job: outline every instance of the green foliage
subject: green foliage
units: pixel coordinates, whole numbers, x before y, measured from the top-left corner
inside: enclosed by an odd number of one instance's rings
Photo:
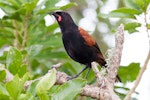
[[[0,82],[0,100],[8,100],[9,96],[8,91],[7,92],[5,84]]]
[[[7,83],[6,84],[6,88],[11,98],[15,99],[13,100],[18,100],[16,99],[20,96],[22,89],[23,91],[24,83],[27,81],[28,77],[28,73],[26,73],[21,80],[18,75],[15,75],[13,79],[14,80],[12,80]]]
[[[128,81],[133,82],[136,78],[139,72],[140,68],[140,64],[138,63],[131,63],[130,65],[126,66],[121,66],[119,69],[118,74],[119,74],[121,78],[123,83],[127,83]]]
[[[42,99],[44,94],[44,99],[46,97],[47,99],[48,95],[47,97],[46,94],[49,89],[55,84],[56,80],[56,71],[57,70],[53,69],[45,75],[38,83],[36,86],[36,92],[38,96]]]
[[[0,48],[8,49],[8,51],[4,51],[0,57],[0,100],[47,100],[51,99],[52,100],[70,100],[75,99],[82,90],[86,83],[86,81],[82,79],[75,79],[66,83],[62,85],[54,85],[56,78],[56,70],[51,70],[48,74],[47,72],[53,64],[55,64],[59,62],[63,62],[63,66],[59,70],[66,72],[69,75],[73,75],[79,72],[83,67],[83,66],[71,60],[66,54],[64,50],[61,38],[61,33],[57,32],[58,24],[54,23],[46,27],[45,16],[49,15],[48,13],[58,10],[65,10],[73,6],[77,6],[77,3],[71,2],[65,5],[57,7],[54,5],[60,0],[43,0],[40,3],[39,0],[0,0],[0,7],[6,15],[0,20]],[[124,0],[125,7],[114,10],[108,14],[97,14],[104,18],[109,18],[113,17],[118,18],[125,18],[136,19],[135,15],[139,15],[146,11],[148,5],[150,1],[148,0],[143,1],[141,0]],[[124,84],[130,81],[134,81],[140,69],[139,64],[135,63],[132,63],[128,66],[121,66],[119,70],[119,74]],[[141,26],[141,23],[133,21],[125,24],[125,29],[131,33],[136,32],[136,28]],[[29,79],[35,80],[44,74],[43,79],[38,81],[34,81],[28,88],[27,90],[24,90],[24,86],[25,82]],[[11,81],[5,83],[6,77],[6,73],[5,68],[15,76]],[[88,78],[88,83],[95,83],[95,77],[93,71],[91,71]],[[86,70],[81,76],[85,77]],[[127,88],[121,87],[115,87],[120,88],[127,90]],[[122,97],[126,94],[117,93],[123,96]],[[150,28],[150,24],[147,24],[147,27]]]
[[[76,95],[82,91],[82,87],[85,86],[86,82],[85,80],[81,79],[76,79],[72,80],[64,84],[57,88],[53,94],[52,93],[51,100],[73,100],[73,97],[74,99]]]
[[[143,12],[146,13],[147,8],[150,2],[150,0],[143,0],[145,1],[141,0],[124,0],[125,4],[126,7],[124,7],[114,10],[107,14],[103,14],[101,13],[97,16],[104,18],[123,18],[136,19],[135,15],[139,15],[143,13]],[[124,25],[125,29],[126,30],[130,33],[132,33],[137,32],[136,28],[141,26],[141,23],[135,22],[131,22],[133,23],[127,23]]]
[[[22,56],[20,52],[20,51],[15,48],[11,47],[7,55],[6,64],[7,67],[11,73],[15,75],[15,74],[19,73],[19,71],[23,68],[21,67],[22,61]]]
[[[129,33],[132,33],[137,31],[136,28],[141,26],[141,24],[136,22],[133,22],[125,24],[124,28],[126,31],[127,29]]]
[[[6,71],[4,70],[0,70],[0,81],[3,81],[6,77]]]

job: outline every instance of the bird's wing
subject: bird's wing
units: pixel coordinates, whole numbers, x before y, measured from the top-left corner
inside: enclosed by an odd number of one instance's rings
[[[94,49],[98,52],[100,52],[100,50],[96,42],[93,38],[93,37],[88,34],[88,32],[83,29],[79,27],[79,31],[81,35],[85,41],[85,43],[89,46],[93,47],[93,49]]]
[[[81,28],[79,28],[79,31],[81,35],[85,41],[86,44],[92,48],[95,53],[97,53],[97,55],[99,59],[96,59],[96,60],[101,66],[105,66],[106,63],[104,58],[96,42],[93,37],[88,34],[88,32]]]
[[[78,29],[81,35],[87,44],[88,46],[92,46],[96,44],[96,41],[92,38],[93,37],[89,35],[87,31],[86,31],[80,27]]]

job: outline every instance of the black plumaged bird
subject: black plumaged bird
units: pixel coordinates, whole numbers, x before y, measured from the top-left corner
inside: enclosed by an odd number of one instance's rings
[[[95,61],[95,62],[99,63],[99,65],[103,67],[107,67],[106,62],[95,40],[89,35],[87,31],[86,31],[80,27],[77,26],[74,22],[70,15],[66,12],[60,11],[55,12],[51,13],[56,19],[60,27],[62,34],[62,38],[64,46],[68,54],[71,58],[77,62],[78,62],[85,65],[85,68],[84,68],[76,75],[68,79],[72,79],[78,77],[84,70],[88,69],[88,70],[85,77],[87,77],[91,68],[91,62]],[[121,81],[120,77],[118,75],[116,76],[119,81]]]

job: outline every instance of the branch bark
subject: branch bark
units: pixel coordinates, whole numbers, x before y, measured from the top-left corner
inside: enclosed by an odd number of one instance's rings
[[[122,24],[118,27],[117,32],[115,38],[115,47],[113,51],[112,57],[109,58],[111,58],[110,61],[109,65],[108,66],[108,72],[107,77],[109,82],[112,87],[113,87],[116,79],[116,77],[118,70],[121,60],[122,53],[124,40],[124,27]]]
[[[123,45],[124,37],[124,29],[123,25],[120,25],[117,30],[116,39],[116,45],[113,54],[111,58],[111,62],[108,69],[108,74],[105,76],[102,75],[100,71],[99,71],[95,62],[92,62],[92,68],[95,73],[97,80],[98,85],[86,85],[83,89],[82,93],[79,94],[85,96],[86,96],[99,100],[120,100],[119,96],[116,95],[114,91],[114,85],[117,73],[118,68],[120,64],[121,57]],[[67,82],[68,75],[66,73],[57,71],[56,77],[57,75],[56,83],[54,84],[59,84],[59,85],[63,84]],[[25,89],[27,89],[34,81],[42,79],[43,76],[39,78],[34,80],[27,81],[24,86]],[[62,64],[60,63],[56,65],[51,68],[58,69]],[[6,81],[10,81],[12,79],[8,78],[7,79]]]

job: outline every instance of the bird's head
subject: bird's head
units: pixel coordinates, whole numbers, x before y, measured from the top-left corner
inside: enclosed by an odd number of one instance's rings
[[[68,21],[73,19],[71,17],[67,12],[60,11],[56,11],[56,12],[51,13],[56,19],[58,22],[58,23],[62,23],[67,21],[68,19]]]
[[[75,24],[73,20],[70,15],[66,12],[62,11],[58,11],[50,13],[55,17],[58,23],[61,28],[61,29],[68,28],[70,26],[74,26]]]

